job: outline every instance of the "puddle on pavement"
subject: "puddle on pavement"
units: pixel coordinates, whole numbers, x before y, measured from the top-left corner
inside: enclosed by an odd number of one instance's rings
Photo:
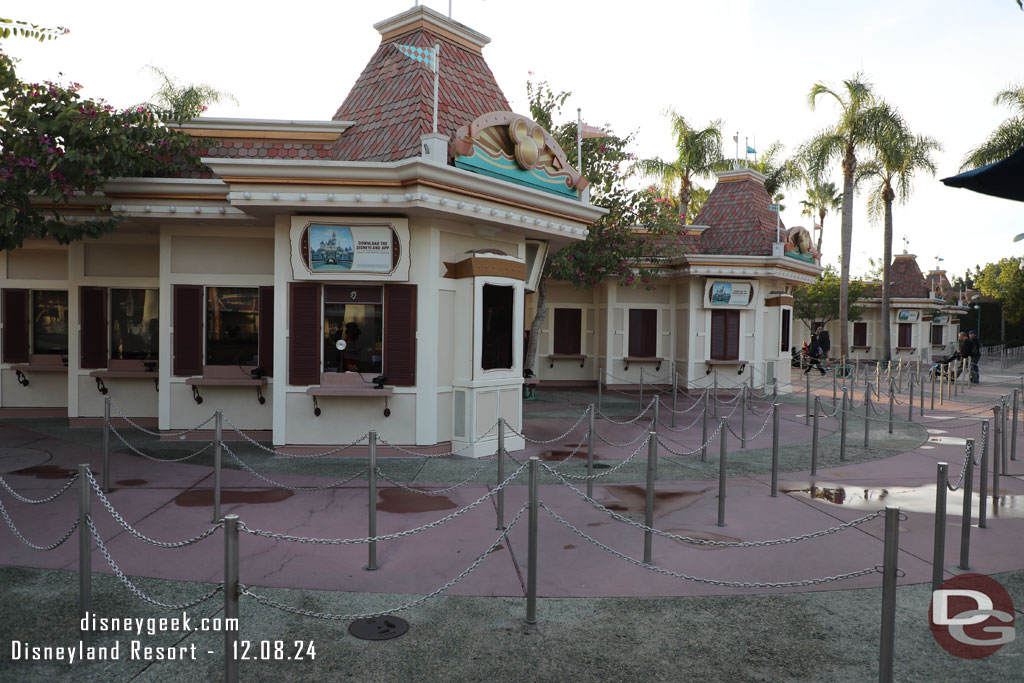
[[[294,495],[292,491],[276,488],[265,488],[267,489],[239,490],[221,489],[221,505],[242,503],[251,504],[266,504],[280,502]],[[174,499],[176,504],[183,507],[213,506],[213,488],[210,489],[192,489],[180,494]]]
[[[581,459],[585,461],[587,457],[586,449],[582,449],[573,454],[573,447],[564,449],[555,449],[540,453],[538,457],[543,461],[549,462],[566,460],[572,454],[571,459]],[[595,454],[595,460],[599,459]]]
[[[124,479],[115,481],[115,485],[120,486],[140,486],[144,485],[148,483],[148,481],[144,479]]]
[[[613,496],[618,502],[608,503],[600,500],[608,509],[623,513],[631,513],[644,515],[646,507],[646,493],[643,487],[636,485],[615,485],[605,487],[605,491]],[[705,493],[712,489],[707,488],[697,491],[654,491],[654,514],[656,518],[691,506]]]
[[[395,513],[413,513],[446,510],[456,508],[456,503],[446,496],[433,496],[423,495],[397,488],[385,488],[378,491],[377,511]],[[428,491],[431,489],[419,489],[418,490]]]
[[[491,553],[499,551],[504,549],[504,545],[500,544],[496,546],[496,547],[489,551],[489,553]]]
[[[577,547],[576,546],[572,544],[568,544],[563,546],[563,550],[569,550],[574,549]]]
[[[702,540],[708,540],[728,542],[738,542],[740,539],[705,531],[685,529],[667,529],[666,531],[670,533]],[[671,539],[684,546],[704,550],[713,550],[720,549],[724,546],[715,546],[696,544],[678,540]]]
[[[10,474],[25,476],[32,476],[38,479],[60,479],[67,478],[74,475],[77,471],[76,469],[70,469],[54,465],[38,465],[25,468],[11,472]]]
[[[936,493],[935,483],[918,486],[870,487],[799,484],[785,484],[779,487],[782,492],[849,508],[870,511],[881,509],[888,505],[900,506],[901,511],[934,514]],[[988,500],[989,517],[1024,518],[1024,495],[1002,495],[998,501]],[[947,492],[947,518],[960,517],[963,503],[962,489],[955,492]],[[973,507],[977,516],[979,501],[978,491],[976,487],[973,493]]]

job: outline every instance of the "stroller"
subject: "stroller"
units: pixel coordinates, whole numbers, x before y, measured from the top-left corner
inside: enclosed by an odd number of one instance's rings
[[[938,357],[935,361],[931,371],[931,378],[940,378],[945,376],[947,372],[952,371],[954,380],[956,378],[959,370],[959,363],[955,362],[960,360],[960,354],[956,352],[947,356]]]

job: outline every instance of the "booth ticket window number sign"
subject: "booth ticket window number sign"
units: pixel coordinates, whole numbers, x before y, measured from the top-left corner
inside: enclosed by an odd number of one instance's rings
[[[314,272],[364,272],[387,273],[392,270],[392,230],[386,226],[363,226],[319,225],[315,224],[308,227],[308,262],[310,270]]]

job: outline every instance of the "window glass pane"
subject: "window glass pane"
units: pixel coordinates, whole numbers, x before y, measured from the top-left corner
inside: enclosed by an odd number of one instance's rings
[[[223,365],[256,366],[258,359],[258,288],[222,287],[208,287],[207,291],[206,312],[206,350],[205,365]]]
[[[327,303],[324,308],[324,372],[353,371],[378,374],[382,372],[383,320],[383,306],[379,304],[337,304]],[[337,350],[337,343],[340,339],[345,341],[345,350]]]
[[[482,346],[481,365],[482,369],[509,369],[513,367],[513,317],[514,289],[510,287],[490,285],[484,285],[482,301]]]
[[[154,360],[158,359],[159,339],[158,323],[159,317],[159,297],[158,290],[135,289],[111,289],[110,294],[111,310],[110,339],[111,359]]]
[[[68,295],[66,291],[32,291],[33,302],[32,309],[32,352],[36,354],[55,354],[66,355],[68,351],[68,329],[67,324],[68,302]]]
[[[781,330],[781,339],[780,350],[783,352],[789,351],[790,345],[791,309],[782,309]]]

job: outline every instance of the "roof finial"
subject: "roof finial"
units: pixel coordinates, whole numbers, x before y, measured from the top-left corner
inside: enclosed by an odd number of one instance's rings
[[[903,254],[908,254],[908,247],[909,241],[905,234],[903,237]]]

